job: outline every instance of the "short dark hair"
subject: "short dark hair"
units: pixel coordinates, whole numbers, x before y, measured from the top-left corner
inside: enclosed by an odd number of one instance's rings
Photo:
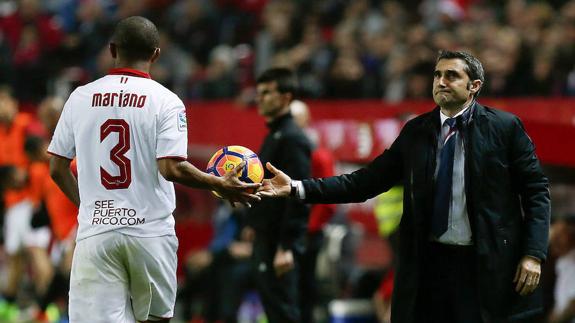
[[[465,66],[464,70],[468,75],[471,80],[480,80],[482,83],[482,88],[485,81],[484,70],[481,62],[477,58],[470,54],[466,52],[460,51],[451,51],[443,50],[439,52],[436,63],[443,59],[460,59],[465,62]],[[474,95],[476,98],[481,89],[481,87]]]
[[[112,41],[116,46],[118,51],[118,55],[125,59],[134,61],[137,60],[149,60],[159,46],[159,41],[160,37],[157,27],[149,20],[140,16],[132,16],[122,20],[117,24],[112,37]]]
[[[285,68],[272,68],[263,72],[257,79],[256,84],[272,82],[277,82],[277,88],[280,93],[291,93],[294,97],[296,94],[298,89],[298,85],[296,77],[293,71],[289,69]]]

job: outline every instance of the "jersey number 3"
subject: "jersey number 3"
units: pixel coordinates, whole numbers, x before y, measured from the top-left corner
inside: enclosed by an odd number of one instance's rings
[[[104,168],[100,167],[101,182],[104,187],[109,190],[120,189],[124,189],[129,187],[131,183],[131,161],[124,154],[130,150],[130,131],[128,123],[122,119],[108,119],[100,128],[100,142],[104,141],[110,133],[117,132],[118,134],[118,143],[114,146],[110,152],[110,160],[119,167],[120,174],[116,176],[109,174]]]

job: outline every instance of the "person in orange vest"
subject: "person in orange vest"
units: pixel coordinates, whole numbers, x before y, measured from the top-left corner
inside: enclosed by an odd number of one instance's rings
[[[30,224],[31,228],[25,239],[26,252],[28,256],[28,260],[32,270],[32,278],[38,303],[42,300],[52,280],[54,272],[50,257],[48,250],[52,236],[50,228],[50,220],[46,206],[46,184],[51,181],[48,162],[49,156],[46,152],[47,142],[43,138],[35,136],[29,136],[25,142],[25,150],[30,162],[28,169],[28,179],[30,194],[30,199],[33,204],[34,209]]]
[[[5,208],[4,217],[4,250],[8,256],[6,269],[7,273],[7,280],[2,292],[3,300],[0,304],[0,320],[11,321],[18,315],[18,309],[15,304],[15,300],[19,283],[24,272],[23,267],[23,258],[24,240],[30,229],[30,221],[33,210],[33,204],[30,200],[30,191],[28,185],[13,186],[5,190],[2,196]],[[24,142],[27,135],[31,130],[33,119],[32,115],[18,111],[18,101],[13,97],[10,87],[0,86],[0,165],[16,167],[18,175],[24,174],[28,168],[29,162],[24,150]]]
[[[38,300],[39,311],[35,319],[40,322],[44,322],[52,318],[52,313],[61,314],[51,310],[50,304],[52,304],[59,298],[66,299],[69,283],[69,279],[76,234],[78,209],[66,196],[52,179],[48,176],[42,188],[43,200],[50,224],[53,239],[52,252],[56,259],[53,277],[47,288]],[[47,97],[40,104],[38,110],[38,116],[43,126],[48,137],[51,138],[61,114],[64,104],[64,100],[58,97]],[[72,172],[77,175],[75,159],[71,164]],[[66,305],[58,311],[66,311]],[[66,285],[66,289],[61,287]]]

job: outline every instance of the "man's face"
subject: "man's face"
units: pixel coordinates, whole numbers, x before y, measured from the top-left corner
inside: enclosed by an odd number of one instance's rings
[[[436,104],[443,108],[456,108],[461,106],[472,97],[474,93],[478,90],[481,83],[480,81],[471,82],[471,81],[468,75],[465,71],[465,64],[463,60],[459,59],[441,59],[436,65],[434,73],[433,84],[433,97]]]
[[[38,109],[38,116],[40,120],[46,129],[51,132],[55,130],[58,120],[59,120],[64,102],[58,98],[48,98],[43,101],[40,105]]]
[[[9,124],[11,123],[18,111],[18,103],[11,96],[7,95],[0,95],[0,123]]]
[[[289,103],[291,98],[291,94],[287,93],[280,93],[277,88],[277,82],[273,81],[272,82],[262,83],[257,84],[257,96],[258,110],[259,114],[269,119],[273,119],[282,114],[289,109]]]

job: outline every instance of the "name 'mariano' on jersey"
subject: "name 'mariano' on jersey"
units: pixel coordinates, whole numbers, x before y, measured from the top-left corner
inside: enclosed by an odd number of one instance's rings
[[[69,159],[77,158],[78,182],[81,202],[78,218],[79,225],[77,240],[108,231],[116,230],[129,235],[144,237],[174,235],[174,220],[172,213],[175,207],[175,194],[173,184],[162,177],[158,170],[157,159],[166,158],[187,159],[187,126],[184,104],[176,95],[152,79],[147,73],[124,68],[111,70],[109,74],[74,91],[67,101],[48,149],[49,153]]]

